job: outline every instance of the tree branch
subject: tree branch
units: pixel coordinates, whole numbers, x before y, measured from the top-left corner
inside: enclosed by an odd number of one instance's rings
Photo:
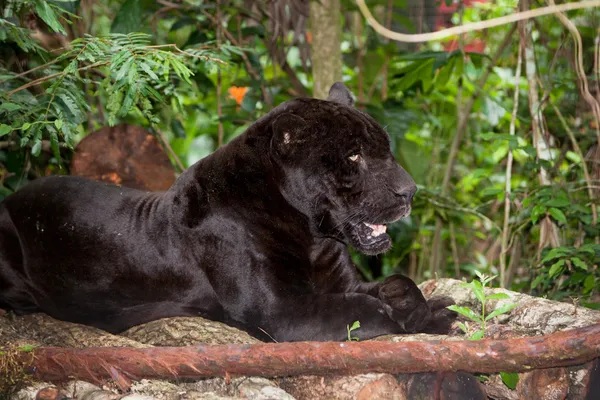
[[[128,348],[71,348],[43,347],[35,349],[33,361],[29,353],[22,353],[20,360],[33,370],[36,378],[45,381],[60,381],[68,378],[97,382],[112,378],[111,369],[131,379],[180,379],[231,375],[274,376],[353,374],[370,372],[401,373],[411,373],[437,371],[457,371],[491,373],[528,371],[532,369],[578,365],[600,357],[600,324],[538,337],[514,338],[505,340],[406,342],[401,343],[381,342],[310,342],[238,345],[205,345],[180,347]]]
[[[452,36],[486,29],[551,14],[578,9],[600,7],[600,0],[590,0],[563,4],[556,6],[543,7],[513,14],[484,21],[479,21],[434,32],[417,34],[406,34],[389,30],[378,22],[373,16],[366,5],[364,0],[356,0],[358,7],[373,29],[383,36],[396,41],[410,43],[416,43],[443,39]]]

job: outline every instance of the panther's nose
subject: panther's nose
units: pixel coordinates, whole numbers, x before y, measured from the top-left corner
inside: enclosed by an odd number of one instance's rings
[[[415,183],[405,186],[400,186],[394,189],[394,194],[406,203],[409,204],[411,203],[415,194],[417,190],[417,187]]]

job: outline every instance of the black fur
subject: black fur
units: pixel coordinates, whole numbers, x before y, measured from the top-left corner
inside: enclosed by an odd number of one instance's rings
[[[386,132],[369,116],[342,103],[309,99],[298,99],[284,103],[252,125],[243,135],[186,170],[167,193],[148,193],[72,177],[49,177],[33,182],[0,204],[0,305],[22,313],[41,310],[56,318],[95,326],[115,333],[135,325],[168,316],[199,315],[243,328],[258,337],[265,338],[264,332],[277,341],[316,340],[342,340],[347,336],[346,325],[358,320],[362,325],[355,335],[363,339],[390,333],[447,330],[455,315],[444,308],[448,301],[428,305],[415,284],[405,276],[392,276],[382,283],[360,282],[346,246],[350,244],[368,255],[383,252],[391,246],[388,235],[369,236],[370,229],[362,223],[387,224],[407,215],[416,186],[410,176],[394,161]]]

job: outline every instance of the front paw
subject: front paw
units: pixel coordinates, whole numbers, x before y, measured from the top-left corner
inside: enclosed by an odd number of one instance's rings
[[[431,318],[424,330],[425,333],[438,334],[448,334],[452,327],[452,326],[458,315],[459,314],[446,308],[449,306],[455,304],[455,301],[451,298],[447,296],[436,296],[429,299],[427,303],[431,311]]]
[[[379,290],[378,297],[390,307],[386,307],[386,311],[391,319],[397,323],[408,333],[419,332],[423,332],[429,324],[432,317],[432,313],[422,293],[413,281],[407,277],[397,274],[386,278]]]

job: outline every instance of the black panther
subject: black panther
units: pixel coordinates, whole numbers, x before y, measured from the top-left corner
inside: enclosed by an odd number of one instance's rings
[[[392,245],[385,226],[409,214],[416,185],[407,172],[394,161],[387,133],[372,117],[354,108],[351,95],[342,83],[332,85],[329,100],[297,99],[285,102],[251,125],[246,132],[184,172],[166,193],[150,193],[74,177],[53,176],[34,181],[0,203],[0,306],[21,313],[42,311],[58,319],[94,326],[115,333],[141,323],[169,316],[201,316],[239,327],[256,336],[281,341],[318,340],[342,340],[347,336],[346,325],[360,320],[361,327],[354,335],[364,339],[384,334],[447,331],[456,315],[445,307],[453,302],[448,298],[426,300],[413,281],[399,274],[377,283],[361,282],[348,250],[348,244],[367,255],[385,252]]]

